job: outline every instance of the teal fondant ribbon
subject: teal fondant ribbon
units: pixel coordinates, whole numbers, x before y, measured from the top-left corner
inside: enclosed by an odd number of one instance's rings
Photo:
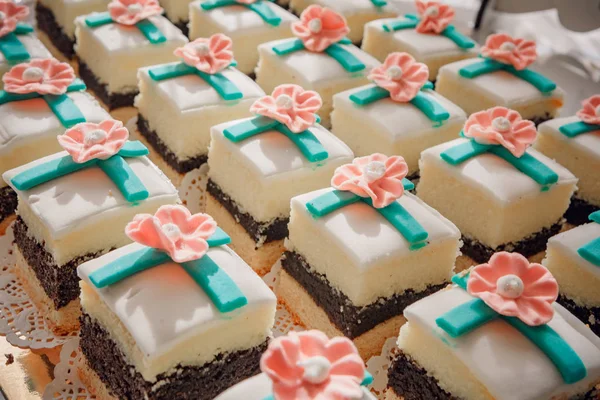
[[[117,154],[105,160],[93,159],[83,163],[76,163],[70,155],[48,161],[33,167],[18,174],[10,180],[12,184],[17,190],[23,191],[28,190],[45,183],[84,169],[97,166],[103,170],[115,184],[128,202],[135,203],[147,198],[149,194],[146,188],[123,158],[133,158],[148,155],[148,150],[141,142],[135,141],[128,141]]]
[[[307,159],[310,162],[319,162],[328,158],[328,152],[312,132],[308,129],[299,133],[295,133],[289,130],[287,126],[275,120],[263,116],[259,116],[247,121],[242,122],[229,127],[224,130],[224,136],[232,142],[237,143],[256,135],[271,130],[275,130],[283,134],[293,142]]]
[[[529,69],[517,70],[512,65],[504,64],[494,60],[486,58],[476,63],[471,64],[464,67],[459,70],[459,74],[463,77],[468,79],[472,79],[482,75],[502,70],[512,74],[517,77],[531,84],[542,93],[548,94],[557,88],[554,82],[540,74]]]
[[[567,384],[572,384],[584,379],[588,374],[584,363],[578,355],[565,340],[548,325],[530,326],[524,323],[518,318],[501,315],[492,310],[483,300],[476,298],[453,309],[436,319],[436,324],[449,335],[454,338],[464,335],[495,319],[499,318],[511,325],[538,347],[551,361],[556,367]],[[461,276],[456,274],[451,280],[465,291],[467,288],[468,274]]]
[[[155,81],[159,81],[176,78],[181,76],[192,75],[196,75],[205,81],[216,90],[218,94],[226,101],[238,100],[243,98],[243,94],[238,87],[221,73],[209,74],[201,71],[182,62],[178,64],[166,65],[159,66],[149,69],[149,76]],[[235,65],[234,62],[231,66]]]
[[[41,95],[37,93],[18,94],[7,92],[3,89],[0,93],[0,105],[13,102],[42,98],[48,105],[59,121],[65,128],[69,128],[81,122],[86,122],[85,117],[73,101],[69,98],[67,94],[55,95]],[[67,92],[84,91],[86,88],[85,84],[79,79],[76,79],[73,83],[67,87]]]
[[[306,208],[314,218],[320,218],[348,205],[361,201],[372,207],[394,226],[409,243],[410,250],[416,250],[427,245],[428,233],[412,215],[401,205],[395,201],[386,207],[380,208],[375,208],[370,197],[363,198],[348,191],[333,190],[322,195],[306,203]],[[405,190],[412,190],[415,186],[408,180],[404,178],[403,182]]]
[[[595,239],[584,245],[577,250],[578,254],[584,259],[596,266],[600,267],[600,237]],[[600,224],[600,211],[596,211],[589,216],[590,221]]]
[[[448,25],[440,34],[450,39],[461,49],[470,49],[474,47],[475,43],[473,40],[459,32],[453,25]],[[384,24],[383,27],[384,31],[389,32],[394,32],[399,30],[416,28],[420,20],[415,14],[406,14],[404,19],[397,20]]]
[[[18,23],[16,29],[12,32],[0,37],[0,51],[4,56],[8,64],[12,65],[24,62],[30,59],[31,57],[29,53],[23,44],[18,38],[18,35],[23,35],[33,33],[34,31],[33,27],[29,25],[21,23]]]
[[[345,38],[327,47],[324,52],[334,59],[348,72],[358,72],[363,70],[367,67],[359,59],[341,45],[351,45],[351,41]],[[303,42],[299,39],[291,39],[287,41],[275,46],[272,48],[275,53],[280,56],[287,55],[297,51],[300,51],[305,49]]]
[[[135,25],[139,30],[148,40],[151,44],[158,44],[166,42],[168,40],[161,31],[149,19],[145,19],[140,21]],[[86,25],[91,28],[97,27],[113,23],[114,22],[108,11],[102,13],[97,13],[90,15],[85,18]]]
[[[235,0],[207,0],[200,5],[203,10],[208,11],[218,8],[236,5],[243,6],[251,10],[261,17],[265,22],[273,26],[279,26],[281,22],[281,18],[271,9],[267,3],[267,1],[259,0],[253,3],[249,4],[240,3]]]
[[[471,139],[467,142],[460,144],[448,149],[441,153],[441,158],[448,163],[455,166],[460,164],[472,158],[485,153],[491,153],[503,159],[513,165],[514,167],[534,180],[542,186],[542,191],[547,191],[551,185],[557,183],[559,178],[557,173],[528,153],[524,153],[522,157],[516,157],[501,145],[488,145],[480,144]]]
[[[237,285],[225,271],[218,266],[207,254],[200,259],[181,263],[181,266],[204,291],[219,311],[223,313],[230,312],[247,305],[248,301]],[[168,254],[153,248],[147,247],[124,256],[92,272],[89,276],[90,281],[98,288],[103,288],[117,283],[135,274],[172,261]],[[216,247],[231,243],[229,236],[218,227],[216,232],[207,240],[209,247]]]
[[[582,121],[577,121],[567,124],[563,125],[559,127],[559,131],[564,135],[570,138],[576,137],[582,134],[588,133],[596,131],[600,131],[600,124],[589,124]]]

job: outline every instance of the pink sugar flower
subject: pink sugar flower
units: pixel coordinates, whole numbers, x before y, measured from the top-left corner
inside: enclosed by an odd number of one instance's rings
[[[594,95],[582,101],[583,108],[577,112],[576,116],[577,115],[583,122],[594,125],[600,125],[600,95]]]
[[[21,94],[36,93],[43,95],[47,94],[58,95],[63,94],[67,91],[67,87],[75,80],[75,74],[72,68],[68,63],[64,63],[52,58],[45,59],[34,59],[29,62],[18,64],[3,76],[4,90],[11,93]]]
[[[129,136],[129,131],[123,125],[122,121],[112,120],[106,120],[99,123],[94,123],[88,122],[80,123],[69,129],[62,135],[57,136],[60,145],[70,154],[76,163],[83,163],[93,159],[105,160],[118,153],[127,141]]]
[[[236,0],[237,3],[244,4],[252,4],[258,1],[259,0]]]
[[[516,157],[521,157],[529,146],[534,142],[537,135],[537,130],[534,123],[528,120],[523,120],[518,112],[502,107],[495,107],[490,109],[474,113],[466,121],[463,132],[466,137],[470,137],[478,143],[483,144],[501,145],[511,152]]]
[[[134,25],[143,20],[153,16],[162,14],[164,10],[159,4],[157,0],[113,0],[109,3],[108,8],[111,18],[116,22],[120,24],[129,26]]]
[[[350,31],[343,16],[330,9],[322,7],[318,5],[311,5],[303,11],[298,22],[292,23],[292,31],[297,37],[301,39],[306,49],[315,52],[322,52],[332,44],[336,43],[346,36]]]
[[[284,84],[275,88],[272,95],[263,97],[254,102],[250,109],[251,112],[271,118],[287,126],[292,132],[297,133],[303,132],[314,124],[316,120],[315,114],[323,104],[320,96],[317,92],[304,90],[302,87],[294,84]]]
[[[29,8],[25,6],[18,5],[10,1],[0,1],[0,38],[14,31],[17,27],[17,23],[21,21],[26,19],[29,14]]]
[[[376,153],[369,156],[355,158],[351,164],[346,164],[336,169],[330,185],[339,190],[349,191],[363,198],[370,197],[375,208],[382,208],[388,206],[402,196],[404,192],[403,181],[408,172],[408,167],[403,157],[399,156],[394,156],[388,157],[382,154]]]
[[[356,348],[350,339],[343,337],[338,337],[330,339],[322,332],[315,330],[300,332],[291,332],[286,336],[273,339],[260,361],[261,370],[273,381],[273,392],[275,400],[338,400],[361,399],[363,393],[360,385],[365,376],[365,366]]]
[[[214,74],[223,70],[229,66],[233,62],[232,40],[224,34],[219,33],[213,35],[209,38],[199,38],[179,48],[174,51],[175,56],[181,57],[186,64],[208,74]]]
[[[516,253],[500,252],[495,254],[490,258],[489,263],[480,265],[473,268],[470,273],[467,284],[467,291],[473,296],[480,298],[490,307],[501,315],[516,317],[526,324],[532,326],[536,326],[548,323],[553,318],[554,310],[552,304],[556,301],[559,292],[557,282],[549,271],[539,263],[530,263],[523,255]]]
[[[209,248],[207,240],[216,230],[217,225],[213,218],[207,214],[200,213],[192,215],[186,207],[179,205],[166,205],[160,207],[154,215],[148,214],[139,214],[126,226],[125,231],[129,238],[143,245],[164,251],[169,254],[172,260],[179,263],[200,259],[205,255]]]
[[[417,11],[420,17],[420,20],[415,30],[420,33],[434,33],[439,34],[445,30],[452,21],[454,19],[455,13],[454,9],[448,5],[440,3],[436,1],[426,1],[416,0]]]
[[[487,37],[485,45],[481,49],[482,55],[502,63],[511,65],[517,70],[523,70],[533,63],[537,59],[536,45],[534,41],[517,38],[513,38],[506,34],[493,34]]]
[[[407,102],[413,99],[427,81],[429,76],[429,72],[428,68],[425,64],[417,62],[412,56],[407,53],[394,52],[388,55],[383,64],[373,69],[369,75],[368,78],[374,81],[374,83],[390,92],[391,99],[397,102]]]

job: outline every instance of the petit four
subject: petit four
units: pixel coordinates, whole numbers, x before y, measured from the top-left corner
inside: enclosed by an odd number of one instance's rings
[[[481,58],[473,58],[448,64],[440,68],[436,82],[436,91],[455,103],[469,114],[496,106],[503,106],[519,112],[523,118],[531,120],[537,125],[556,116],[563,103],[564,92],[554,82],[542,75],[528,68],[537,58],[535,42],[509,36],[505,34],[493,34],[488,37],[485,44],[481,49]]]
[[[173,53],[175,49],[182,46],[189,41],[170,21],[160,15],[163,11],[156,0],[112,0],[108,6],[109,12],[95,13],[79,17],[75,20],[76,28],[76,42],[75,49],[78,58],[79,74],[87,85],[109,110],[132,106],[138,91],[137,73],[139,68],[178,60]]]
[[[216,33],[224,33],[232,39],[239,70],[248,75],[253,75],[259,59],[256,49],[260,44],[293,37],[291,30],[291,24],[299,20],[296,16],[269,0],[202,0],[190,4],[190,38],[207,37]]]
[[[260,58],[256,73],[256,81],[266,92],[270,92],[279,84],[294,83],[319,93],[324,102],[321,111],[321,124],[326,127],[330,127],[330,114],[332,110],[332,98],[334,94],[345,90],[364,85],[368,83],[367,75],[370,70],[381,63],[355,46],[345,37],[349,31],[344,17],[333,11],[313,4],[302,13],[300,21],[292,24],[292,32],[298,37],[294,39],[286,39],[262,44],[258,48]]]
[[[75,20],[77,16],[90,14],[94,12],[100,12],[105,10],[110,0],[37,0],[35,3],[35,14],[39,37],[48,47],[53,52],[55,57],[71,60],[75,55],[74,49],[75,41]]]
[[[570,206],[565,216],[567,222],[573,225],[579,225],[587,222],[588,215],[600,209],[600,95],[595,95],[583,101],[583,108],[578,111],[576,116],[556,119],[544,123],[539,126],[539,135],[533,147],[567,168],[579,179],[576,192],[571,200]]]
[[[249,110],[257,117],[237,120],[214,126],[211,130],[211,143],[208,156],[207,210],[232,237],[234,250],[252,267],[260,274],[267,273],[283,252],[283,241],[288,232],[290,198],[326,186],[335,169],[353,159],[353,153],[344,143],[316,122],[318,118],[315,113],[320,109],[321,100],[317,92],[305,91],[298,85],[283,85],[276,88],[271,96],[266,96],[256,101]]]
[[[64,130],[82,122],[99,122],[111,117],[92,96],[85,92],[85,85],[75,77],[75,73],[69,64],[60,62],[55,59],[34,59],[27,63],[18,64],[3,76],[4,90],[0,92],[0,174],[4,172],[42,157],[62,150],[56,139],[57,135],[64,133]],[[17,194],[0,178],[0,230],[3,234],[5,229],[12,221],[17,204]]]
[[[360,43],[363,39],[364,26],[371,21],[383,18],[389,18],[396,15],[390,1],[384,0],[290,0],[290,9],[299,15],[307,8],[312,5],[317,5],[328,8],[342,15],[347,21],[350,31],[347,37],[354,43]]]
[[[378,19],[365,25],[365,37],[361,48],[383,62],[389,53],[398,51],[410,53],[417,61],[427,64],[429,70],[429,80],[435,81],[440,67],[447,64],[477,56],[477,45],[473,40],[459,32],[451,23],[454,18],[455,13],[452,7],[435,1],[428,1],[416,0],[418,15],[410,14],[397,18]]]
[[[195,0],[159,0],[160,4],[164,10],[164,16],[168,19],[177,27],[187,36],[189,32],[188,26],[189,20],[189,11],[190,3]]]
[[[200,38],[176,50],[175,54],[182,58],[181,62],[172,63],[143,68],[138,73],[140,95],[136,98],[135,105],[138,110],[137,128],[142,141],[148,144],[151,149],[150,157],[173,182],[178,187],[187,172],[200,167],[206,163],[210,138],[210,127],[224,122],[251,116],[250,107],[254,101],[265,95],[261,88],[251,79],[234,67],[231,39],[222,34],[216,34],[207,39]]]
[[[432,85],[428,81],[427,65],[416,62],[408,53],[392,53],[386,59],[383,65],[373,69],[368,77],[374,83],[333,95],[334,110],[331,115],[333,133],[345,142],[353,151],[356,156],[363,156],[377,152],[389,152],[393,154],[402,154],[409,168],[409,178],[418,178],[418,160],[422,151],[437,144],[456,138],[464,125],[466,115],[460,108],[432,90]]]
[[[420,181],[417,187],[417,195],[457,225],[462,234],[463,247],[457,264],[458,270],[487,261],[495,252],[504,250],[518,252],[536,261],[541,261],[548,238],[558,233],[563,225],[563,216],[569,205],[570,199],[576,187],[577,178],[565,168],[539,152],[528,147],[534,142],[537,132],[532,121],[522,119],[516,111],[500,107],[473,114],[469,117],[462,132],[465,137],[432,147],[422,152],[420,162]]]
[[[191,214],[184,206],[163,206],[154,214],[138,214],[125,228],[126,234],[135,242],[78,266],[77,272],[81,280],[81,305],[82,309],[80,345],[85,361],[78,374],[93,394],[102,399],[180,399],[211,400],[227,388],[258,373],[261,355],[266,350],[272,331],[277,301],[271,290],[236,253],[226,246],[231,240],[208,214]]]
[[[456,275],[453,279],[454,285],[417,302],[405,309],[406,324],[401,328],[397,343],[398,350],[389,368],[386,400],[410,399],[471,400],[597,399],[600,395],[600,339],[556,301],[559,286],[551,273],[540,264],[530,263],[521,254],[501,252],[494,255],[489,262],[472,268],[468,274]]]
[[[412,188],[412,183],[404,178],[409,170],[401,156],[374,155],[357,158],[351,163],[337,169],[331,181],[332,187],[303,194],[292,199],[288,241],[281,261],[282,267],[277,293],[280,300],[300,323],[309,328],[319,329],[331,336],[345,336],[352,339],[364,360],[380,353],[385,340],[396,335],[400,326],[406,321],[401,314],[406,306],[446,286],[452,274],[460,245],[460,232],[452,223],[407,190]]]
[[[558,300],[563,306],[590,327],[600,337],[600,281],[600,211],[596,211],[589,216],[589,223],[562,233],[553,237],[548,241],[546,257],[543,263],[552,273],[560,284],[561,293]]]
[[[35,36],[33,27],[20,21],[26,20],[29,14],[29,7],[16,4],[9,0],[0,0],[0,7],[0,77],[10,70],[13,65],[35,59],[51,58],[51,55],[39,39]]]
[[[214,400],[278,400],[293,399],[316,400],[376,400],[366,387],[374,380],[367,370],[353,343],[345,337],[328,338],[324,333],[317,330],[310,331],[296,332],[292,331],[286,336],[279,337],[270,342],[268,349],[262,356],[260,364],[261,374],[240,383],[229,389]]]
[[[120,121],[106,120],[98,124],[88,122],[77,124],[58,137],[59,144],[66,150],[37,160],[5,172],[2,177],[18,195],[17,219],[14,225],[16,264],[16,272],[22,280],[29,295],[49,322],[52,329],[59,333],[67,333],[77,328],[79,313],[79,287],[76,269],[79,264],[130,242],[121,228],[138,212],[154,212],[160,205],[177,203],[179,199],[176,190],[162,172],[145,157],[149,152],[141,143],[128,141],[128,132]]]

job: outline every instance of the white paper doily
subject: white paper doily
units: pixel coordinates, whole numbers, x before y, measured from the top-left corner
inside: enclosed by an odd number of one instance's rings
[[[43,395],[43,400],[91,400],[96,398],[89,393],[87,389],[79,378],[78,373],[79,366],[83,363],[82,355],[79,349],[79,338],[75,337],[68,340],[62,348],[60,355],[60,361],[56,366],[54,372],[54,379],[46,388]]]

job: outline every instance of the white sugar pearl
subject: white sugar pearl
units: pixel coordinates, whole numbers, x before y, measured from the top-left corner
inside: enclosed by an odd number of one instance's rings
[[[492,127],[497,130],[501,132],[505,132],[509,130],[511,126],[510,122],[507,118],[503,117],[496,117],[492,122]]]
[[[107,137],[107,133],[103,130],[101,129],[97,129],[86,133],[84,137],[84,143],[88,146],[90,146],[101,143],[105,141]]]
[[[29,82],[41,82],[44,77],[44,72],[41,68],[35,67],[28,67],[23,73],[22,77],[24,81]]]
[[[437,17],[439,14],[439,8],[436,6],[430,6],[424,11],[424,15],[430,17]]]
[[[325,381],[329,376],[331,368],[331,364],[328,359],[322,356],[314,356],[298,363],[297,365],[304,368],[303,378],[304,380],[313,384],[319,384]]]
[[[170,238],[177,238],[181,236],[181,231],[179,227],[176,224],[172,223],[168,223],[164,225],[163,225],[161,229],[166,236]]]
[[[600,117],[600,105],[598,106],[597,106],[595,110],[595,114]]]
[[[512,274],[508,274],[498,279],[496,292],[503,297],[511,299],[515,299],[520,297],[523,293],[524,289],[524,284],[520,277]]]
[[[503,43],[502,43],[500,47],[500,50],[511,52],[516,48],[516,45],[512,42],[507,41]]]
[[[397,80],[401,78],[403,75],[403,70],[398,66],[392,66],[387,69],[386,74],[389,78],[393,80]]]
[[[209,54],[210,52],[210,48],[208,44],[206,43],[197,43],[193,45],[193,46],[196,52],[201,56],[205,56]]]
[[[290,109],[293,107],[294,103],[293,99],[290,96],[283,94],[279,96],[278,96],[275,102],[278,108],[287,109],[285,110]]]
[[[309,21],[308,26],[310,31],[314,33],[318,33],[321,32],[322,28],[322,23],[321,19],[317,18],[316,18]]]
[[[372,182],[378,180],[384,176],[386,171],[386,167],[384,163],[379,161],[370,161],[364,168],[364,174],[367,179],[367,181]]]
[[[127,9],[128,13],[133,15],[138,13],[142,11],[143,10],[143,6],[141,4],[137,3],[136,3],[128,6]]]
[[[0,11],[0,23],[4,21],[6,19],[6,15],[5,13]]]

